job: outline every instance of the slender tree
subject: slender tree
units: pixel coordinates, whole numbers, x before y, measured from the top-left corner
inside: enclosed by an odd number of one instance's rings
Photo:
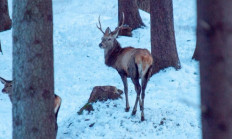
[[[165,68],[169,67],[173,67],[177,69],[181,68],[177,52],[175,38],[174,30],[173,13],[173,5],[172,0],[151,0],[150,2],[151,8],[150,6],[151,26],[151,52],[154,60],[153,67],[153,73],[155,73]]]
[[[55,125],[54,102],[54,82],[53,59],[53,25],[52,4],[52,0],[26,0],[22,1],[14,0],[13,3],[13,82],[13,139],[55,139]]]
[[[0,32],[3,31],[10,29],[11,29],[12,23],[12,22],[9,16],[8,5],[7,0],[0,0]]]
[[[136,1],[137,0],[118,0],[118,21],[120,26],[122,22],[123,17],[122,19],[122,14],[123,12],[125,16],[125,20],[124,24],[128,25],[130,25],[128,26],[132,28],[132,30],[142,27],[140,26],[144,26],[144,23],[143,23],[139,13],[138,8]]]
[[[202,119],[202,123],[203,139],[231,139],[232,137],[232,83],[232,39],[231,41],[232,35],[231,31],[232,29],[232,10],[232,1],[224,0],[197,0],[197,15],[199,20],[197,25],[198,29],[197,38],[199,42],[200,56],[200,77],[201,91]]]

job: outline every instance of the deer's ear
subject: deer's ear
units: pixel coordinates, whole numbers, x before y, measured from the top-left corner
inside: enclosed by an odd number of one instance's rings
[[[119,29],[117,29],[111,33],[114,38],[117,38],[118,37]]]
[[[111,32],[110,28],[108,26],[106,30],[105,31],[105,35],[104,33],[105,36],[109,36]]]
[[[2,84],[6,84],[6,80],[0,77],[0,81]]]

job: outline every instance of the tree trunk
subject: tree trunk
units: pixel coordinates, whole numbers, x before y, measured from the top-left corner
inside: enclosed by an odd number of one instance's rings
[[[124,24],[129,25],[132,29],[133,30],[141,27],[144,26],[144,23],[143,23],[139,13],[137,4],[135,0],[118,0],[118,21],[120,26],[122,22],[122,13],[123,11],[125,16],[125,20]]]
[[[232,12],[232,1],[224,0],[198,0],[197,5],[198,19],[199,17],[197,39],[199,40],[200,58],[200,78],[201,90],[202,120],[202,125],[203,139],[232,139],[232,71],[232,36],[231,32],[232,28],[232,14],[228,14]]]
[[[137,0],[137,4],[140,9],[145,11],[149,13],[150,13],[150,0]]]
[[[14,0],[13,3],[13,51],[13,118],[13,139],[55,139],[55,125],[54,102],[54,79],[53,56],[53,25],[52,4],[52,0],[28,0],[20,1]]]
[[[7,0],[0,0],[0,32],[11,29],[12,23],[12,22],[9,16],[8,5]]]
[[[172,0],[151,0],[150,2],[151,8],[150,6],[151,26],[151,52],[154,60],[153,67],[153,74],[165,68],[170,67],[174,67],[175,69],[179,69],[181,68],[177,52],[175,38],[174,30],[173,15],[173,5]]]

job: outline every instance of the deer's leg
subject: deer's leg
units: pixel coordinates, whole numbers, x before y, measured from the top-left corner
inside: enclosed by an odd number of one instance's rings
[[[132,78],[132,81],[135,87],[135,88],[137,95],[134,107],[132,113],[132,115],[135,115],[136,114],[138,101],[140,101],[140,99],[141,87],[139,83],[139,79],[137,77],[136,79]]]
[[[139,98],[139,102],[140,110],[142,110],[142,102],[140,96]]]
[[[150,72],[151,68],[150,67],[148,71],[145,75],[145,76],[142,77],[142,91],[141,96],[142,100],[141,109],[141,121],[144,121],[145,120],[144,115],[144,105],[145,91],[147,84],[148,81],[150,76]]]
[[[128,93],[128,89],[127,78],[124,74],[120,73],[119,73],[123,82],[124,87],[124,91],[126,100],[126,106],[125,111],[128,112],[130,108],[129,106]]]
[[[141,92],[142,103],[140,108],[141,110],[141,121],[144,121],[145,120],[144,115],[144,105],[145,91],[147,83],[147,79],[143,78],[145,79],[142,79],[142,94]]]

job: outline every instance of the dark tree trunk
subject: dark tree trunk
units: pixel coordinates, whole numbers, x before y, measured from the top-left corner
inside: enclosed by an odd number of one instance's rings
[[[173,13],[173,5],[172,0],[151,0],[150,3],[151,7],[150,11],[151,21],[151,52],[154,60],[153,67],[153,73],[155,73],[165,68],[170,67],[174,67],[175,69],[179,69],[181,68],[177,52],[175,38],[174,30]]]
[[[140,9],[145,11],[149,13],[150,13],[150,0],[137,0],[137,4]]]
[[[198,45],[200,50],[200,75],[201,93],[202,119],[202,123],[203,139],[232,139],[232,71],[232,36],[231,32],[232,28],[232,10],[232,1],[224,0],[197,0],[197,8],[199,21],[197,27],[198,25],[198,34],[197,38],[199,41]]]
[[[122,22],[122,13],[123,11],[125,16],[125,20],[124,24],[129,25],[132,29],[133,30],[141,27],[144,26],[144,23],[143,23],[139,13],[137,4],[135,0],[118,0],[118,21],[120,26]]]
[[[13,3],[13,51],[13,118],[13,139],[55,139],[55,125],[54,102],[54,81],[53,58],[53,25],[52,4],[52,0],[26,0],[22,1],[14,0]]]
[[[0,32],[11,29],[12,23],[12,22],[9,16],[8,5],[7,0],[0,0]]]

